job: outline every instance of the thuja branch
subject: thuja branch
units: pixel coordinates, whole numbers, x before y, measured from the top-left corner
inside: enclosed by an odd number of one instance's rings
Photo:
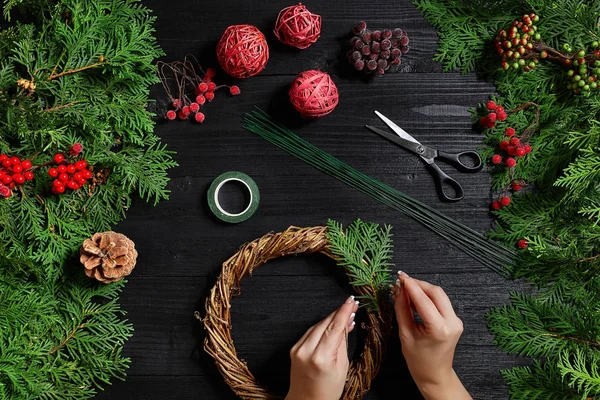
[[[102,56],[100,56],[100,58],[98,62],[82,67],[61,72],[61,73],[56,74],[56,66],[48,78],[48,80],[53,80],[61,77],[65,75],[77,73],[85,70],[97,67],[104,64],[108,62],[108,59],[106,59]]]
[[[48,355],[52,355],[53,354],[60,349],[65,346],[68,341],[73,338],[73,337],[77,331],[85,327],[87,323],[82,323],[74,329],[73,330],[60,344],[52,349],[48,354]]]
[[[545,333],[547,334],[543,334],[543,336],[547,336],[555,338],[563,339],[589,345],[595,347],[600,347],[600,342],[588,341],[589,340],[580,339],[575,337],[549,333]]]
[[[54,107],[44,110],[44,112],[52,112],[56,111],[69,107],[73,105],[82,102],[76,100],[69,103]]]

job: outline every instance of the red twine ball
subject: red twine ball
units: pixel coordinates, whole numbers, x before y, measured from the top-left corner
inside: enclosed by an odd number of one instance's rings
[[[300,4],[285,8],[280,11],[275,24],[274,33],[278,40],[284,44],[301,49],[305,49],[317,41],[320,36],[321,30],[321,16],[311,13],[304,5]]]
[[[309,70],[299,74],[293,82],[289,92],[289,96],[292,104],[297,111],[305,118],[316,118],[324,116],[332,112],[339,102],[339,95],[338,90],[330,75],[324,72],[316,70]]]
[[[227,28],[220,39],[217,45],[217,57],[220,65],[228,74],[236,78],[248,78],[258,74],[263,70],[266,65],[269,58],[269,51],[265,36],[255,26],[249,25],[232,25]]]

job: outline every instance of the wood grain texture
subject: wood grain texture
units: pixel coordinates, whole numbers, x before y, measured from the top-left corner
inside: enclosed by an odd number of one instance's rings
[[[372,111],[376,109],[393,119],[422,142],[451,152],[481,147],[481,136],[472,131],[468,109],[485,100],[494,88],[474,75],[441,72],[441,66],[431,60],[437,45],[436,34],[408,0],[385,0],[373,4],[355,0],[305,3],[310,10],[323,16],[322,39],[303,52],[279,45],[270,32],[278,10],[292,3],[280,0],[266,2],[234,0],[207,2],[146,0],[145,4],[154,10],[158,38],[170,61],[194,53],[205,66],[215,66],[214,46],[223,30],[232,23],[253,23],[267,34],[272,56],[263,74],[239,83],[243,93],[236,98],[219,91],[216,101],[206,106],[206,121],[202,126],[189,122],[158,122],[157,132],[176,154],[180,166],[171,172],[171,200],[154,207],[136,200],[125,221],[115,229],[133,238],[139,251],[138,263],[120,300],[135,328],[135,336],[125,345],[125,353],[132,361],[126,382],[117,382],[96,397],[102,399],[233,399],[209,357],[200,349],[204,333],[192,314],[202,306],[222,263],[242,244],[271,231],[280,231],[291,225],[306,226],[325,224],[330,217],[346,224],[357,218],[394,225],[395,265],[415,277],[443,286],[465,324],[465,332],[457,349],[455,367],[475,399],[507,399],[507,392],[498,371],[524,362],[495,348],[485,326],[485,314],[490,307],[506,303],[509,291],[522,288],[519,284],[502,280],[428,230],[396,212],[300,162],[241,127],[242,114],[257,105],[269,111],[304,138],[365,173],[407,193],[483,233],[492,225],[488,214],[490,178],[486,172],[465,175],[441,164],[465,189],[465,200],[452,205],[439,202],[432,180],[419,159],[364,129],[364,123],[381,125]],[[246,360],[257,376],[277,393],[285,393],[289,379],[288,349],[309,327],[339,305],[350,292],[345,276],[334,263],[320,256],[279,259],[258,269],[252,277],[243,281],[242,296],[233,299],[233,333],[239,355]],[[373,81],[364,81],[339,60],[352,25],[363,19],[373,27],[403,27],[410,36],[411,50],[403,65],[404,73],[392,74]],[[232,170],[244,171],[255,179],[261,191],[261,204],[255,216],[240,225],[226,225],[210,216],[205,200],[207,187],[219,173]],[[287,100],[287,88],[298,71],[319,67],[331,73],[339,89],[341,101],[334,113],[317,121],[303,122],[292,112]],[[420,399],[402,358],[395,336],[383,369],[367,399]],[[158,101],[153,107],[162,113],[166,100],[159,86],[151,92]],[[351,351],[360,351],[361,333],[353,336]],[[217,82],[234,82],[220,73]]]

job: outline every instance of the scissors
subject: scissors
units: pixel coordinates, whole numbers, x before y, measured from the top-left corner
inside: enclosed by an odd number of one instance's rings
[[[452,165],[458,170],[462,172],[475,173],[482,169],[483,163],[479,154],[475,151],[465,151],[457,153],[449,153],[434,149],[423,145],[409,134],[385,116],[377,111],[374,113],[386,123],[389,128],[396,133],[396,135],[372,126],[366,125],[367,128],[385,138],[398,145],[419,155],[425,162],[427,167],[435,182],[438,193],[442,201],[455,202],[464,198],[464,192],[462,186],[455,180],[442,171],[435,163],[436,159],[442,160]],[[443,185],[449,185],[454,191],[455,197],[450,197],[444,191]],[[465,164],[461,159],[461,157],[469,158],[473,160],[473,165]]]

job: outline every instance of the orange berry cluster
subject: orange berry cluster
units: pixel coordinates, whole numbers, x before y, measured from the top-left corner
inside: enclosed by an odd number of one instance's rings
[[[537,32],[537,28],[533,23],[539,21],[539,16],[533,13],[523,15],[521,22],[516,19],[508,30],[502,29],[495,38],[494,43],[497,52],[502,58],[501,67],[506,70],[511,68],[516,69],[522,68],[524,72],[528,72],[535,68],[539,62],[539,58],[547,56],[544,52],[538,53],[534,51],[534,42],[539,42],[542,36]]]

